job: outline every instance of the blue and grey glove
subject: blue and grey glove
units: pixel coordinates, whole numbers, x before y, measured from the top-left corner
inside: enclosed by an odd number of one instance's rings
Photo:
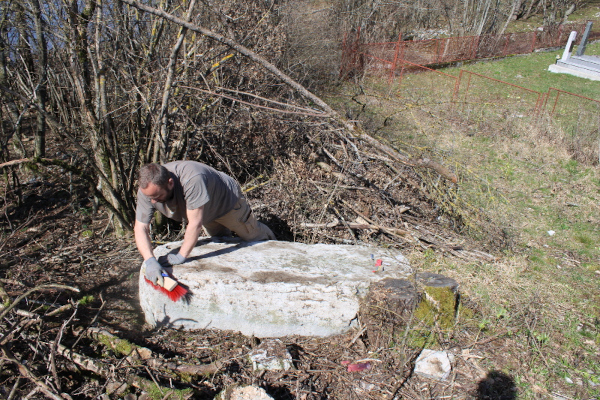
[[[164,271],[162,266],[156,259],[154,256],[144,261],[145,269],[145,277],[151,282],[156,285],[164,286],[164,282],[163,275]]]
[[[183,263],[186,261],[186,257],[182,256],[180,253],[172,253],[167,255],[167,260],[170,265],[178,265]]]

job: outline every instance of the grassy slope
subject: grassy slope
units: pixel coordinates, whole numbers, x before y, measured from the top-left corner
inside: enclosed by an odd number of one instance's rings
[[[550,87],[567,91],[595,99],[600,101],[600,81],[592,81],[565,74],[552,73],[548,71],[548,66],[554,63],[557,56],[562,56],[563,49],[507,58],[490,62],[478,62],[460,68],[466,70],[482,74],[533,90],[545,93]],[[584,55],[600,55],[600,42],[588,44]],[[458,76],[459,68],[452,68],[442,70],[452,75]],[[576,45],[572,53],[578,49]],[[491,63],[495,66],[490,68]]]
[[[431,251],[411,254],[410,259],[416,267],[454,277],[461,283],[462,291],[481,305],[481,313],[473,320],[460,322],[481,329],[481,337],[497,335],[501,339],[484,351],[481,366],[488,371],[500,369],[511,376],[517,384],[521,398],[545,398],[555,391],[578,399],[600,396],[600,365],[600,238],[598,208],[600,201],[600,169],[596,166],[583,165],[571,159],[570,155],[547,134],[558,128],[538,122],[512,119],[480,130],[464,123],[463,116],[439,109],[435,91],[401,99],[394,96],[383,79],[364,79],[361,91],[347,86],[343,94],[330,100],[361,118],[371,129],[400,147],[416,152],[432,154],[459,173],[461,177],[456,194],[467,205],[482,209],[493,224],[504,229],[512,243],[511,249],[496,249],[500,259],[494,263],[468,263]],[[540,91],[553,87],[600,99],[600,82],[546,72],[557,53],[549,52],[473,64],[463,68]],[[591,44],[585,54],[600,54],[600,44]],[[367,104],[359,115],[357,103]],[[444,71],[456,76],[458,69]]]

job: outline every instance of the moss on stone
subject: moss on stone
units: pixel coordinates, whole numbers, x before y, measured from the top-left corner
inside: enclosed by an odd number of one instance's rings
[[[433,326],[436,322],[441,329],[446,330],[450,329],[454,326],[455,318],[457,297],[454,291],[449,287],[441,287],[425,286],[424,291],[424,295],[421,301],[417,307],[414,314],[417,320],[428,326]]]
[[[431,329],[427,328],[425,329],[412,329],[409,333],[405,343],[408,348],[435,348],[439,344],[436,337]]]
[[[164,387],[158,387],[154,382],[148,381],[142,389],[147,394],[149,399],[154,400],[161,400],[167,398],[171,400],[183,400],[189,398],[192,392],[192,389],[171,389]]]
[[[112,349],[116,354],[118,356],[129,356],[134,350],[137,346],[124,339],[119,339],[115,340],[105,335],[100,334],[97,338],[99,342],[103,344],[108,348]]]

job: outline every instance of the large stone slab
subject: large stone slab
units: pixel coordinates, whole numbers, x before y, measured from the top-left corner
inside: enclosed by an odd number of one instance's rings
[[[343,333],[349,329],[358,312],[360,299],[365,296],[371,283],[387,278],[407,278],[412,271],[405,257],[397,250],[362,246],[317,244],[313,245],[283,241],[245,242],[235,239],[223,240],[213,239],[201,239],[185,264],[175,266],[172,272],[176,279],[188,288],[190,296],[184,301],[173,302],[148,284],[140,273],[139,292],[141,305],[148,323],[154,326],[165,326],[189,329],[212,328],[237,331],[258,337],[278,337],[290,335],[325,336]],[[155,248],[155,254],[159,259],[180,247],[181,242],[174,242]]]

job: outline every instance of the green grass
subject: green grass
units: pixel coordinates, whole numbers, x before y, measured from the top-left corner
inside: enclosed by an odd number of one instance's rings
[[[450,68],[439,70],[454,76],[458,76],[461,69],[481,74],[532,90],[539,92],[546,93],[551,87],[599,100],[600,94],[599,82],[564,74],[555,73],[548,71],[548,67],[555,62],[557,56],[562,56],[562,49],[559,51],[541,52],[489,61],[478,62],[461,66],[460,68]],[[585,55],[600,55],[600,42],[587,44]]]
[[[360,91],[349,85],[335,99],[338,108],[358,115],[369,129],[401,150],[413,154],[426,154],[442,162],[459,175],[459,185],[442,187],[436,201],[444,202],[450,192],[455,197],[461,213],[476,228],[471,231],[484,247],[486,242],[486,227],[500,227],[510,238],[511,246],[507,249],[490,249],[499,257],[496,263],[468,263],[440,253],[410,253],[409,258],[417,268],[454,277],[461,285],[461,291],[480,305],[477,315],[461,321],[461,329],[476,331],[477,337],[500,335],[507,338],[502,351],[511,356],[495,358],[495,350],[486,355],[488,369],[509,370],[519,388],[520,398],[539,398],[540,393],[560,392],[581,399],[583,388],[576,383],[568,384],[565,377],[577,382],[600,380],[600,277],[600,270],[600,167],[575,160],[559,138],[562,130],[555,122],[503,116],[504,100],[490,100],[488,107],[475,118],[440,100],[446,98],[446,89],[424,74],[417,74],[391,89],[382,78],[364,78]],[[539,91],[546,91],[551,87],[600,99],[600,83],[546,71],[557,53],[537,53],[469,65],[462,68]],[[584,398],[598,396],[600,388],[588,386]],[[600,54],[600,42],[588,46],[587,54]],[[458,69],[447,69],[447,73],[458,76]],[[486,218],[482,220],[475,210],[482,210]]]

